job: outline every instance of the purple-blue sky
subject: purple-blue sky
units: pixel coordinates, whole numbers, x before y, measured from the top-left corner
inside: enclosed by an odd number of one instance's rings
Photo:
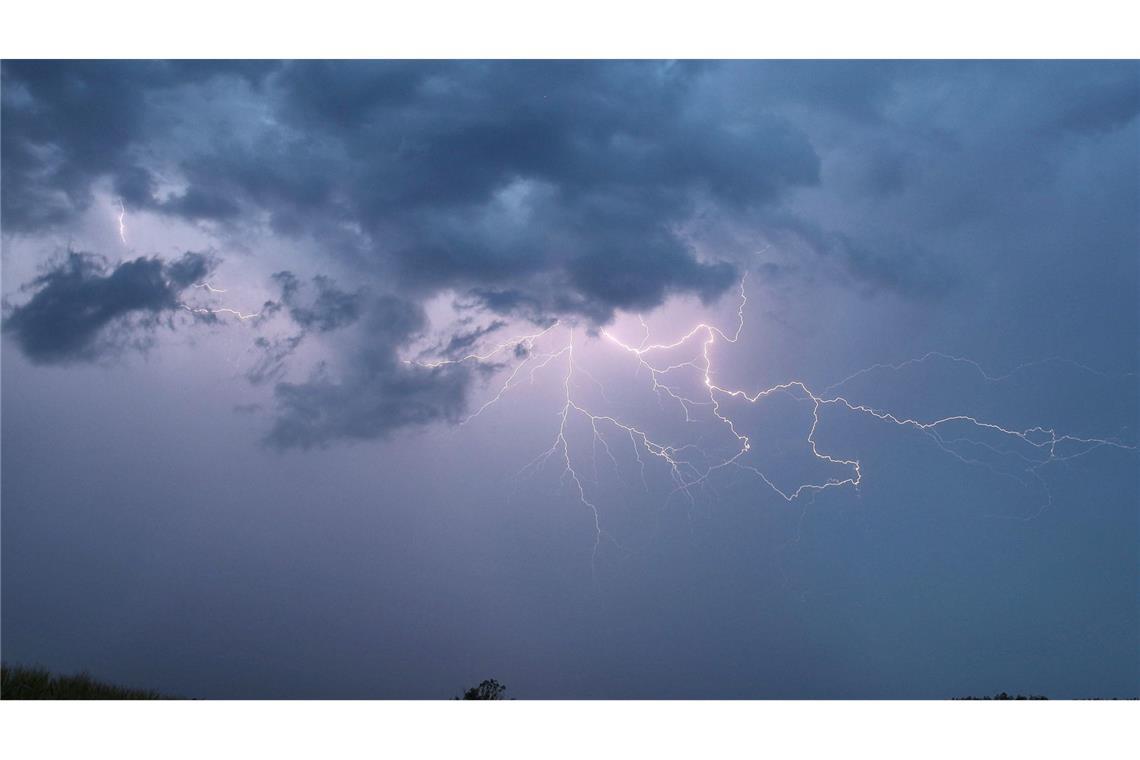
[[[1140,694],[1137,433],[1140,67],[1134,62],[8,62],[3,63],[2,643],[4,658],[200,697],[445,697],[492,676],[520,697],[940,697],[1017,692],[1063,697]],[[682,346],[639,354],[627,349],[679,339],[705,322]]]

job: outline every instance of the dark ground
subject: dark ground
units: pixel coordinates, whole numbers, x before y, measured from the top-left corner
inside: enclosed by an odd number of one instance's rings
[[[150,690],[127,688],[98,681],[85,673],[65,676],[53,675],[44,668],[11,666],[5,664],[0,669],[0,699],[80,699],[84,700],[99,699],[129,700],[142,699],[159,699],[172,698]]]

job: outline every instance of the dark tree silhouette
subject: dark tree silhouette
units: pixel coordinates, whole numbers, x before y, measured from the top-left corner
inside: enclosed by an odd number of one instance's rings
[[[507,688],[492,678],[481,682],[478,686],[467,689],[461,698],[463,700],[502,700],[506,699],[505,694]]]

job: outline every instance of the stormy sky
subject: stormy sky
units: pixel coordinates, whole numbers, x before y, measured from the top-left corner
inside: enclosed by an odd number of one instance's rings
[[[928,698],[1019,692],[1061,697],[1140,696],[1140,484],[1136,478],[1140,347],[1140,65],[1134,62],[146,61],[3,62],[0,125],[2,259],[2,657],[193,697],[447,698],[491,676],[520,698]]]

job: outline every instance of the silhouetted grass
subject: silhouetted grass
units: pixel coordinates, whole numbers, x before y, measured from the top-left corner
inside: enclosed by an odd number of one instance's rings
[[[98,681],[85,673],[67,676],[55,676],[44,668],[12,666],[0,665],[0,699],[23,699],[56,700],[71,699],[84,700],[105,699],[118,700],[163,699],[168,698],[154,691],[126,688]]]

